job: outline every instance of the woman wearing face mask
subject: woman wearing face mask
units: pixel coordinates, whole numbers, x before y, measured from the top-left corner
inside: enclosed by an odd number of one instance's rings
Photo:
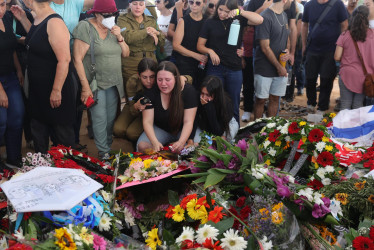
[[[227,91],[233,103],[235,119],[239,122],[239,110],[240,94],[242,83],[242,68],[241,59],[237,52],[241,47],[242,35],[243,27],[249,24],[252,25],[258,25],[262,23],[263,19],[261,16],[253,12],[241,10],[238,9],[237,0],[220,0],[217,5],[217,8],[213,18],[207,20],[203,26],[198,40],[197,47],[198,51],[203,54],[209,54],[209,60],[207,64],[207,75],[213,75],[217,76],[222,80],[225,91]],[[227,45],[230,30],[230,26],[235,16],[240,22],[240,29],[237,46]]]
[[[207,62],[207,56],[198,52],[196,46],[199,36],[200,31],[205,21],[203,17],[203,10],[205,5],[203,0],[190,0],[189,3],[190,13],[184,16],[178,22],[177,28],[173,40],[173,47],[175,51],[174,55],[176,60],[176,64],[181,74],[184,74],[192,76],[195,88],[199,90],[199,84],[202,77],[203,72],[199,72],[198,67],[200,61],[204,64]]]
[[[198,104],[198,96],[193,86],[186,84],[182,90],[179,72],[176,66],[172,62],[165,61],[160,63],[157,73],[157,86],[149,90],[145,91],[144,95],[150,99],[152,105],[146,107],[143,112],[143,125],[144,131],[138,140],[137,145],[137,151],[144,152],[150,149],[157,152],[162,149],[164,145],[171,143],[170,149],[176,152],[180,152],[184,147],[188,140],[192,141],[194,133],[192,133]]]
[[[144,0],[134,0],[130,2],[130,7],[128,13],[119,17],[118,20],[118,24],[122,29],[126,29],[122,33],[123,36],[130,49],[130,55],[122,60],[122,71],[125,84],[132,75],[137,74],[137,67],[140,61],[145,57],[151,58],[156,60],[155,52],[157,44],[161,47],[164,46],[165,40],[164,33],[160,32],[155,18],[151,16],[147,16],[143,13],[146,7]]]
[[[160,15],[157,19],[157,22],[159,26],[160,30],[164,35],[166,38],[164,47],[163,56],[162,60],[169,60],[173,49],[172,42],[172,38],[167,36],[167,33],[171,18],[172,14],[172,10],[169,10],[173,8],[175,4],[174,0],[155,0],[156,6],[160,13]]]
[[[7,162],[12,165],[19,166],[21,162],[22,128],[24,109],[23,101],[20,83],[23,84],[23,75],[21,67],[16,54],[17,40],[12,28],[12,23],[4,16],[6,12],[6,0],[1,0],[0,3],[0,82],[0,140],[5,137],[5,142],[7,153]],[[0,161],[0,170],[4,167]]]
[[[93,13],[95,17],[80,22],[73,32],[74,39],[74,63],[82,85],[81,101],[86,104],[89,97],[94,97],[89,85],[93,79],[93,74],[91,70],[91,50],[90,46],[92,37],[94,40],[94,56],[96,63],[97,98],[97,104],[90,108],[95,143],[99,152],[99,158],[106,160],[110,157],[109,153],[111,149],[113,128],[117,107],[119,100],[124,94],[121,70],[121,56],[126,57],[129,53],[129,49],[120,32],[120,28],[114,24],[113,17],[117,14],[117,9],[114,0],[96,0],[93,9],[88,12]]]

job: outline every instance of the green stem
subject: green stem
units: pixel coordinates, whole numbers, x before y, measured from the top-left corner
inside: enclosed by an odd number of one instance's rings
[[[300,221],[302,225],[303,224],[316,238],[325,248],[329,250],[333,250],[334,249],[322,236],[313,229],[309,223],[302,221]]]

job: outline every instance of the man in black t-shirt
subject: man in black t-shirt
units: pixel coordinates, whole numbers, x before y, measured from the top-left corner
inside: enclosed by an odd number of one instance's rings
[[[288,0],[273,0],[271,6],[261,13],[261,14],[264,19],[263,23],[256,28],[256,40],[257,42],[254,65],[254,81],[256,100],[254,110],[255,119],[262,117],[263,114],[265,101],[269,98],[268,113],[268,117],[276,116],[279,106],[279,98],[285,94],[287,81],[287,70],[278,60],[281,56],[282,51],[289,48],[289,32],[287,16],[283,10],[290,7],[291,2]],[[282,62],[288,61],[290,56],[287,50],[287,53],[281,57]]]

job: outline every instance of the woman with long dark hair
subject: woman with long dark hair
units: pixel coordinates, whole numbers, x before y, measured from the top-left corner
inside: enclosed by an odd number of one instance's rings
[[[210,133],[217,136],[226,136],[228,140],[232,140],[235,136],[239,128],[239,124],[238,123],[233,116],[233,110],[231,101],[229,97],[223,88],[222,82],[219,77],[213,76],[207,76],[204,80],[201,86],[200,99],[200,104],[198,110],[198,125],[199,129]],[[194,141],[197,142],[200,140],[199,131],[197,131],[194,138]]]
[[[166,144],[173,143],[170,147],[172,150],[178,152],[182,150],[189,139],[193,139],[191,132],[192,132],[198,104],[198,96],[195,90],[191,85],[187,84],[182,88],[179,71],[173,63],[166,61],[159,63],[156,77],[157,83],[157,87],[145,91],[144,95],[150,99],[152,105],[146,107],[143,113],[143,124],[144,132],[140,137],[137,144],[137,148],[139,152],[144,152],[151,149],[157,152],[163,148]]]
[[[356,42],[361,53],[367,72],[372,74],[374,71],[374,30],[369,28],[369,9],[363,5],[358,7],[353,11],[348,29],[348,31],[342,33],[338,39],[334,59],[341,62],[339,78],[340,96],[341,110],[346,109],[355,109],[363,106],[363,101],[365,97],[363,93],[363,85],[365,77],[362,65],[355,47],[354,42]]]
[[[239,112],[240,94],[242,83],[242,64],[240,54],[238,50],[241,50],[243,27],[249,25],[258,25],[262,23],[263,19],[259,14],[252,12],[239,9],[237,0],[220,0],[217,5],[217,8],[213,18],[207,20],[204,24],[199,37],[197,45],[197,50],[202,54],[209,54],[209,59],[207,65],[207,75],[214,75],[218,77],[222,80],[225,91],[227,91],[233,103],[235,119],[239,122]],[[228,44],[228,40],[230,31],[230,27],[233,22],[234,18],[238,19],[240,23],[239,37],[235,46]]]

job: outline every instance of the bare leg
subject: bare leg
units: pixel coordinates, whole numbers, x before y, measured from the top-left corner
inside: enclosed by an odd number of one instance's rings
[[[261,99],[256,97],[256,99],[254,109],[254,118],[255,120],[262,117],[264,111],[264,107],[266,99]]]
[[[142,153],[146,153],[144,152],[148,149],[152,149],[153,148],[152,144],[149,143],[144,141],[142,141],[136,146],[138,147],[137,151]]]
[[[275,117],[277,113],[279,105],[279,98],[281,97],[277,96],[270,95],[269,98],[268,113],[268,117]]]

